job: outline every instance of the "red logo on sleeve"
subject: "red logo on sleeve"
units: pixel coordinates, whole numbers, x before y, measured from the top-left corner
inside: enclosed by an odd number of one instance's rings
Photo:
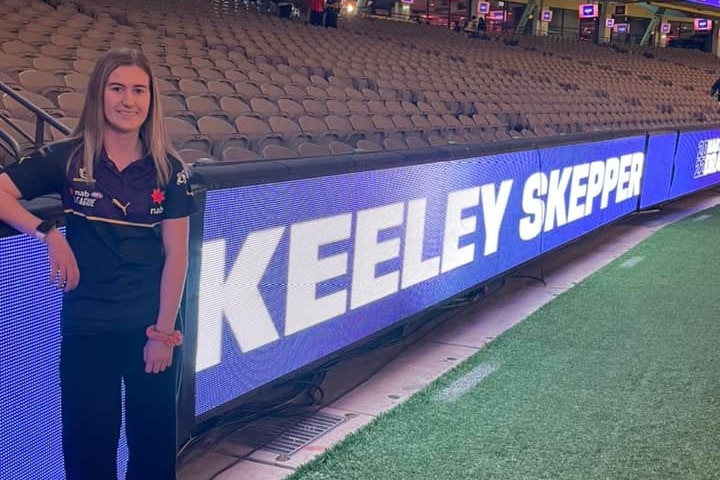
[[[151,198],[154,204],[159,205],[163,203],[165,199],[165,196],[163,191],[157,188],[154,188],[151,194]]]

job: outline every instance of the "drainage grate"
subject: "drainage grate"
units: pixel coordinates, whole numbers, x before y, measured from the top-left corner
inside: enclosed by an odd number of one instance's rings
[[[303,420],[284,432],[264,447],[263,450],[280,454],[291,455],[317,438],[328,432],[338,425],[343,422],[344,418],[319,412]]]

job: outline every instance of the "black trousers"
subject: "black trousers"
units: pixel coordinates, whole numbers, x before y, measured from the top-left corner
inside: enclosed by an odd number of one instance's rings
[[[323,12],[310,11],[310,24],[315,25],[323,25]]]
[[[121,381],[125,382],[125,404],[126,432],[129,454],[126,480],[175,480],[176,450],[176,372],[180,361],[177,347],[171,368],[157,374],[144,373],[143,348],[147,340],[143,331],[130,334],[84,335],[70,335],[63,337],[61,346],[60,373],[62,402],[63,450],[67,480],[115,480],[117,476],[117,455],[121,418]]]

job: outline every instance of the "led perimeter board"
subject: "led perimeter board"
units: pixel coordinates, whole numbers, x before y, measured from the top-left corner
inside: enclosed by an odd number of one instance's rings
[[[637,209],[643,172],[645,136],[621,139],[434,163],[208,191],[206,199],[200,273],[196,375],[196,415],[202,415],[269,382],[339,350],[389,326]]]

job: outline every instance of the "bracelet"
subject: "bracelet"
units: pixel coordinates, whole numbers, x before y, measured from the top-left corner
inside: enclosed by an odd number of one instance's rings
[[[148,339],[157,341],[161,342],[169,348],[171,348],[182,345],[183,337],[180,331],[176,330],[170,333],[166,333],[158,331],[155,325],[149,325],[146,330],[146,335]]]

